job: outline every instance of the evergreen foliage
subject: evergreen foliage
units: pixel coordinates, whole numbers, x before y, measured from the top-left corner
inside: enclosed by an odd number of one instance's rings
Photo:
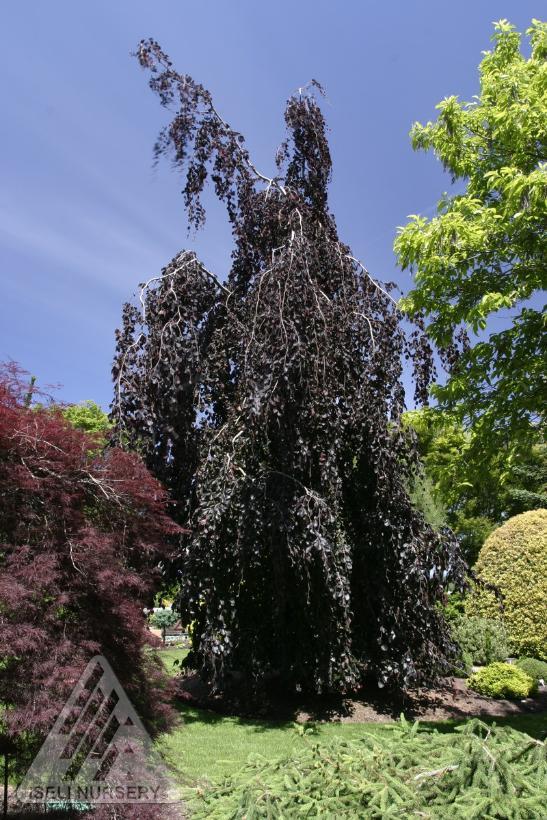
[[[525,512],[510,519],[490,535],[481,550],[475,569],[480,578],[498,587],[503,599],[503,613],[500,612],[500,603],[489,589],[477,588],[469,597],[465,607],[468,614],[494,618],[503,618],[508,634],[512,651],[517,655],[529,654],[547,661],[547,510],[542,509]]]
[[[547,685],[547,663],[536,658],[524,657],[517,660],[516,665],[536,681],[543,680]]]
[[[476,719],[450,733],[421,730],[417,724],[411,725],[402,719],[391,731],[373,734],[364,732],[361,741],[334,740],[324,744],[311,744],[307,750],[272,761],[257,756],[236,774],[221,783],[197,788],[190,795],[194,818],[294,818],[298,817],[367,818],[453,818],[457,820],[486,818],[536,820],[544,815],[547,774],[547,750],[545,744],[509,728],[489,727]]]
[[[81,807],[75,808],[63,808],[54,806],[50,808],[50,803],[42,808],[34,805],[31,810],[18,810],[15,816],[23,820],[158,820],[158,805],[134,804],[111,804],[97,805],[89,810],[85,810],[89,804],[83,803]],[[180,807],[165,804],[161,805],[161,820],[181,820]]]
[[[472,665],[486,665],[496,661],[504,661],[509,653],[509,646],[505,626],[498,620],[465,615],[456,619],[452,625],[452,632],[454,639],[460,648],[461,654],[465,667]]]
[[[426,474],[420,472],[410,480],[409,493],[411,501],[417,510],[422,513],[427,523],[435,530],[440,530],[447,525],[447,515],[446,510],[435,492],[433,482],[430,477]]]
[[[187,75],[179,74],[154,40],[142,41],[137,56],[162,104],[177,112],[156,143],[156,156],[168,154],[184,178],[183,194],[191,225],[199,228],[206,216],[200,196],[209,177],[218,198],[225,203],[235,242],[232,267],[225,284],[186,250],[142,287],[139,306],[125,305],[114,368],[115,394],[112,415],[120,442],[138,449],[177,501],[179,522],[190,529],[175,566],[181,585],[177,606],[185,623],[194,621],[192,663],[221,690],[236,675],[258,692],[272,678],[285,687],[318,691],[351,689],[371,674],[381,686],[402,687],[429,680],[448,668],[453,645],[439,605],[449,584],[462,585],[465,567],[451,533],[437,534],[413,508],[406,489],[411,460],[400,428],[404,393],[401,382],[402,355],[413,358],[419,397],[425,398],[431,374],[431,349],[419,329],[407,339],[389,287],[376,282],[340,239],[326,198],[332,165],[315,81],[289,99],[285,115],[289,135],[276,156],[280,175],[270,178],[255,169],[242,137],[221,118],[208,91]]]
[[[495,698],[526,698],[537,689],[537,682],[529,675],[516,665],[506,663],[496,662],[480,669],[468,678],[468,686],[482,695]]]

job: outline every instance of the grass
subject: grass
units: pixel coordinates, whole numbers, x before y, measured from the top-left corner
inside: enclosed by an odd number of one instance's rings
[[[193,782],[200,779],[217,779],[229,775],[241,767],[251,754],[259,754],[269,759],[287,755],[312,743],[338,736],[348,740],[357,740],[365,733],[388,732],[393,729],[394,723],[327,723],[310,725],[237,718],[229,717],[183,705],[178,707],[182,722],[180,726],[160,739],[158,743],[162,753],[177,772],[182,781]],[[492,719],[484,719],[486,723],[510,726],[535,738],[544,739],[547,735],[547,714],[529,714]],[[448,721],[422,724],[424,729],[436,729],[440,732],[451,732],[464,721]]]
[[[172,647],[174,648],[160,649],[160,656],[167,670],[171,675],[175,675],[179,671],[180,663],[186,656],[189,650],[185,648]]]
[[[275,758],[305,747],[310,743],[338,735],[354,739],[359,737],[363,731],[389,731],[391,726],[387,724],[322,724],[314,726],[313,730],[305,726],[291,723],[244,719],[236,717],[228,717],[186,706],[178,706],[183,723],[158,741],[161,752],[179,774],[181,780],[216,779],[230,774],[240,768],[251,754],[259,754],[269,759]]]
[[[300,724],[262,720],[254,720],[220,715],[213,712],[179,704],[177,708],[181,719],[180,725],[158,740],[159,749],[177,773],[181,783],[191,784],[198,780],[215,780],[229,775],[244,765],[251,754],[258,754],[270,759],[286,755],[303,748],[312,743],[338,736],[348,740],[357,740],[365,733],[391,732],[393,723],[336,723]],[[513,715],[506,718],[484,719],[484,722],[510,726],[533,737],[544,740],[547,735],[547,714],[536,714]],[[161,656],[170,672],[176,673],[179,661],[186,655],[187,649],[173,649],[162,650]],[[458,720],[422,723],[424,729],[436,729],[440,732],[451,732],[464,721]]]

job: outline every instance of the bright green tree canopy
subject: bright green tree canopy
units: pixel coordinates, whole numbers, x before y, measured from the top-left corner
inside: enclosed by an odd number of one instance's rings
[[[444,509],[446,515],[439,523],[447,523],[458,536],[468,558],[473,563],[486,538],[494,528],[509,517],[522,512],[547,506],[547,447],[543,445],[536,430],[531,430],[525,440],[508,438],[496,448],[481,447],[473,427],[467,429],[451,414],[436,408],[424,408],[405,412],[403,419],[405,427],[414,430],[425,476],[412,487],[412,499],[434,527],[438,522],[431,515]]]
[[[505,19],[495,24],[494,49],[485,53],[480,66],[480,94],[471,102],[461,102],[454,96],[444,99],[437,107],[440,112],[437,121],[414,125],[411,132],[413,148],[434,151],[454,180],[466,181],[465,192],[441,199],[436,217],[429,219],[415,214],[399,232],[394,246],[401,266],[415,271],[415,287],[401,303],[411,316],[425,315],[429,333],[445,357],[450,375],[445,386],[435,386],[434,393],[441,406],[457,410],[464,420],[474,422],[475,434],[485,439],[525,431],[540,418],[545,386],[545,352],[544,316],[538,306],[538,295],[547,282],[545,232],[547,221],[547,163],[547,24],[535,20],[528,32],[532,54],[527,58],[520,52],[521,37]],[[497,330],[491,321],[502,310],[509,311],[512,323],[506,330]],[[469,347],[466,334],[474,334],[476,343]]]
[[[63,416],[75,427],[91,434],[105,434],[111,427],[107,414],[103,411],[101,407],[91,400],[77,404],[70,405],[62,410]]]

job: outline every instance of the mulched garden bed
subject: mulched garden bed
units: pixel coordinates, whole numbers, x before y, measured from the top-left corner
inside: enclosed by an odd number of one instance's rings
[[[251,706],[240,701],[213,696],[197,675],[188,675],[178,680],[178,699],[195,706],[211,710],[222,714],[242,717],[301,722],[312,721],[340,722],[344,723],[389,722],[397,720],[402,712],[409,718],[424,721],[436,721],[477,717],[507,717],[513,715],[547,712],[547,686],[543,688],[536,696],[521,700],[494,699],[482,696],[469,689],[465,679],[446,678],[439,687],[416,691],[395,703],[377,691],[363,690],[352,696],[325,696],[312,698],[279,696],[272,694],[265,704]]]

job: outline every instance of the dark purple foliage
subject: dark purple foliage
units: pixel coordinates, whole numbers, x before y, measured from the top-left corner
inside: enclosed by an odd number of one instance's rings
[[[315,81],[288,101],[285,117],[289,136],[278,153],[279,176],[271,179],[255,170],[242,137],[220,118],[207,91],[190,77],[177,74],[155,41],[144,41],[138,49],[139,62],[151,72],[150,86],[176,114],[156,144],[156,155],[169,154],[184,177],[183,193],[191,225],[200,226],[206,217],[199,198],[208,177],[227,208],[235,240],[232,268],[225,284],[204,268],[191,251],[184,251],[141,290],[141,304],[125,306],[114,368],[115,392],[112,414],[120,441],[138,450],[177,500],[179,521],[192,531],[183,539],[175,570],[180,582],[179,606],[184,620],[194,622],[192,662],[221,690],[236,676],[258,691],[271,679],[312,691],[349,690],[371,674],[380,685],[402,687],[427,681],[446,669],[452,647],[439,604],[449,583],[462,584],[465,569],[452,534],[437,535],[412,507],[404,484],[415,457],[406,450],[400,423],[404,402],[401,374],[404,355],[413,359],[419,396],[424,394],[431,375],[431,348],[419,329],[407,340],[390,287],[379,285],[341,242],[326,200],[331,160]]]

